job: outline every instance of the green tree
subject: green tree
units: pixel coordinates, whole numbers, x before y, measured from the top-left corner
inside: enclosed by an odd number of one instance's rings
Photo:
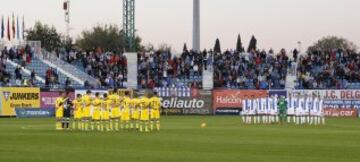
[[[255,36],[251,36],[253,37],[251,38],[247,52],[249,52],[253,50],[256,50],[257,48],[257,38],[256,40]]]
[[[215,53],[221,53],[221,49],[220,40],[217,38],[215,43],[214,50]]]
[[[357,46],[352,42],[344,38],[339,37],[335,36],[327,36],[329,37],[325,37],[319,40],[311,46],[308,48],[308,52],[314,51],[317,50],[326,51],[330,51],[334,49],[353,50],[355,53],[357,50]]]
[[[38,21],[37,21],[33,27],[27,30],[26,31],[27,35],[26,36],[26,40],[31,41],[41,41],[42,45],[42,47],[49,51],[52,51],[60,47],[61,47],[62,43],[61,38],[61,34],[59,34],[56,30],[54,26],[51,26],[51,27]]]
[[[116,25],[97,25],[90,30],[86,30],[82,32],[80,37],[76,42],[76,43],[81,49],[86,50],[92,50],[96,48],[102,48],[107,51],[115,51],[120,52],[127,51],[125,43],[125,36],[123,31],[119,29]],[[136,41],[135,47],[137,51],[142,50],[144,50],[144,48],[141,44],[141,39],[140,37],[136,37],[135,43]]]
[[[160,43],[162,44],[159,44],[158,49],[158,51],[163,52],[171,52],[172,50],[172,46],[168,44],[164,43]]]
[[[239,52],[244,52],[244,49],[242,45],[240,34],[239,33],[237,40],[236,47],[236,51]]]

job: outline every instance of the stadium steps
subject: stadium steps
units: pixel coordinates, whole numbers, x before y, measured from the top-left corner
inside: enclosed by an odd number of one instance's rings
[[[68,63],[56,57],[55,55],[48,52],[44,50],[42,50],[41,54],[38,54],[37,56],[41,61],[50,66],[57,69],[58,71],[71,79],[73,83],[78,83],[76,84],[84,86],[85,81],[88,81],[92,86],[97,85],[98,81],[94,78],[86,73],[82,70],[78,68],[78,67]]]
[[[15,70],[18,66],[19,67],[21,66],[17,63],[8,59],[6,62],[6,71],[12,75],[10,81],[10,85],[16,85],[15,78]],[[30,79],[31,77],[31,71],[23,67],[21,68],[21,72],[23,79]],[[45,79],[37,75],[36,74],[35,81],[35,85],[40,86],[44,86],[45,84]]]
[[[68,77],[68,76],[61,71],[56,66],[52,66],[48,64],[47,64],[40,59],[39,60],[38,56],[34,56],[30,64],[27,64],[26,67],[30,70],[34,70],[36,74],[43,78],[46,78],[46,71],[50,68],[52,67],[56,72],[58,74],[60,85],[64,85],[66,80]],[[71,83],[72,83],[71,86],[76,87],[83,85],[78,83],[70,77],[69,76]]]
[[[294,89],[296,88],[297,76],[296,72],[298,64],[297,62],[293,62],[291,66],[288,70],[286,78],[286,85],[285,85],[286,87],[284,88],[289,89]]]
[[[202,77],[203,81],[202,79],[203,85],[203,89],[206,90],[212,90],[214,86],[213,72],[213,68],[211,68],[209,67],[206,71],[204,68],[203,73],[203,79]]]

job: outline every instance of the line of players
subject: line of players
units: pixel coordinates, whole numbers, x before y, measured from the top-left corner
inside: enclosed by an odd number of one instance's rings
[[[100,93],[95,93],[93,98],[92,93],[89,89],[85,95],[77,94],[76,99],[72,101],[69,100],[69,93],[60,92],[60,96],[56,101],[55,105],[56,111],[56,130],[70,129],[70,123],[72,123],[72,129],[86,131],[94,130],[101,131],[117,131],[120,129],[132,130],[130,129],[138,130],[141,132],[148,132],[154,130],[154,124],[158,132],[160,129],[160,112],[161,102],[155,91],[152,95],[147,94],[140,98],[130,97],[129,92],[125,92],[125,96],[119,96],[116,88],[107,94],[106,93],[101,96]],[[73,110],[73,118],[71,118],[70,110]]]
[[[275,96],[260,98],[250,97],[246,97],[243,101],[242,121],[246,124],[259,124],[284,123],[294,123],[299,125],[302,124],[308,124],[313,125],[325,124],[325,117],[323,107],[323,100],[318,96],[313,95],[303,96],[297,95],[286,98],[282,96],[280,99],[277,95],[273,95]],[[284,104],[280,103],[284,102]]]

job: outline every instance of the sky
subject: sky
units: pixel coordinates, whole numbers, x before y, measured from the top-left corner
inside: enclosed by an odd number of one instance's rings
[[[271,48],[277,51],[283,48],[290,50],[298,47],[298,41],[302,42],[302,50],[322,37],[332,35],[345,37],[360,47],[360,0],[355,0],[201,0],[201,49],[213,48],[216,38],[220,38],[222,50],[235,48],[237,35],[241,35],[242,41],[246,49],[252,35],[258,39],[258,48],[267,50]],[[143,38],[143,44],[152,44],[156,47],[163,42],[171,45],[176,52],[180,52],[185,42],[191,49],[192,29],[192,0],[136,0],[136,23],[137,35]],[[82,30],[87,30],[98,24],[118,24],[121,28],[122,16],[122,0],[71,0],[71,36],[77,38]],[[0,15],[7,17],[13,13],[20,16],[24,15],[26,28],[33,26],[36,20],[56,27],[59,32],[65,33],[64,13],[62,9],[63,0],[0,0]]]

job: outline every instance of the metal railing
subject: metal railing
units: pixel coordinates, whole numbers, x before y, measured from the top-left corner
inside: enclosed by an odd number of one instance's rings
[[[82,85],[84,85],[85,81],[94,86],[97,85],[97,79],[94,78],[89,75],[83,71],[72,65],[56,57],[56,55],[49,52],[43,49],[42,48],[41,52],[36,54],[36,57],[40,59],[40,60],[44,60],[49,62],[53,64],[64,71],[72,75],[71,78],[78,82]]]

